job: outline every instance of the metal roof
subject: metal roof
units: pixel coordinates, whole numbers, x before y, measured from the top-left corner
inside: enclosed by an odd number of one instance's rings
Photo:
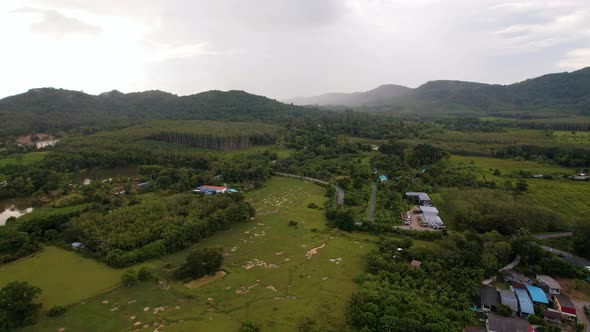
[[[526,286],[526,287],[534,303],[535,302],[546,304],[550,303],[549,302],[546,295],[545,294],[541,288],[535,286],[527,285]]]
[[[501,303],[510,307],[514,312],[518,312],[518,301],[514,292],[515,291],[500,289],[499,290],[501,301]]]
[[[522,313],[529,314],[534,314],[534,307],[530,297],[525,289],[521,289],[517,288],[514,291],[518,300],[521,314]]]
[[[571,301],[568,297],[563,295],[557,294],[558,295],[554,295],[557,300],[560,304],[561,306],[571,308],[575,308],[574,304]]]
[[[509,317],[505,317],[490,313],[488,316],[487,326],[489,327],[489,331],[502,332],[527,332],[532,331],[532,327],[527,320],[523,319]]]
[[[499,304],[497,289],[494,287],[486,286],[484,286],[480,288],[480,296],[481,304],[483,305],[494,306],[498,304]]]
[[[439,212],[437,208],[436,207],[424,206],[420,206],[420,210],[424,213],[431,214],[438,214]]]
[[[421,201],[429,201],[431,200],[427,193],[421,192],[406,192],[406,196],[414,196],[418,197]]]
[[[537,279],[541,282],[548,286],[549,288],[556,289],[561,289],[560,284],[552,278],[546,275],[537,275]]]
[[[438,226],[443,226],[444,224],[441,218],[438,216],[430,214],[421,214],[421,219],[431,227]]]

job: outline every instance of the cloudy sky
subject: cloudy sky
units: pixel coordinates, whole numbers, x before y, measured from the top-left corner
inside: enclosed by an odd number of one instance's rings
[[[94,94],[115,89],[125,92],[159,89],[182,95],[214,89],[226,90],[237,89],[280,99],[331,92],[365,91],[387,82],[415,87],[429,80],[454,79],[494,83],[511,83],[547,73],[576,70],[590,65],[590,7],[587,0],[522,0],[504,1],[480,0],[155,0],[0,0],[0,97],[23,92],[30,88],[50,86],[84,91]]]

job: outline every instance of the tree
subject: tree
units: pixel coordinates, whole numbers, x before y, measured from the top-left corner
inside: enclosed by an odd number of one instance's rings
[[[35,299],[42,293],[41,289],[24,281],[13,281],[0,290],[0,330],[5,331],[10,331],[16,328],[34,323],[39,310],[43,305],[39,303],[34,303]]]
[[[573,249],[575,253],[586,258],[590,258],[590,223],[588,220],[584,220],[580,219],[575,223],[575,227],[573,233]]]
[[[499,304],[496,306],[497,312],[498,314],[503,316],[510,317],[513,315],[512,309],[508,306],[504,304]]]
[[[242,322],[239,332],[258,332],[260,331],[260,327],[254,322],[250,321],[246,321]]]
[[[132,286],[138,282],[138,272],[134,269],[128,269],[123,273],[121,277],[121,281],[124,286],[128,287]]]
[[[139,281],[143,281],[151,279],[153,275],[153,270],[150,268],[145,266],[141,268],[140,269],[138,272],[138,279]]]
[[[519,179],[516,184],[515,189],[517,193],[523,193],[527,191],[529,186],[527,182],[525,180],[521,179]]]
[[[214,274],[221,267],[223,260],[222,248],[204,248],[192,252],[187,256],[186,261],[177,272],[176,276],[178,279],[187,278],[196,279],[204,276],[208,274]]]

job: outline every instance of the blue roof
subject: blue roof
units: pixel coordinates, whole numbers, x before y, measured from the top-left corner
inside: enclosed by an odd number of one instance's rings
[[[380,175],[379,178],[381,180],[387,180],[387,176],[383,175]]]
[[[534,307],[532,302],[526,290],[525,289],[515,288],[514,291],[517,297],[519,304],[521,313],[530,314],[534,314]]]
[[[541,288],[534,286],[526,285],[526,287],[533,301],[539,303],[547,304],[549,303],[547,297]]]

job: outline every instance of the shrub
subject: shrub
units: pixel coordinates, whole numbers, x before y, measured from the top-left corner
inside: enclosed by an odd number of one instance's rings
[[[129,269],[125,271],[121,277],[121,281],[124,286],[128,287],[132,286],[138,282],[138,272],[134,269]]]
[[[314,203],[311,203],[307,205],[307,207],[313,209],[317,209],[319,206]]]
[[[288,224],[288,226],[295,227],[298,225],[298,222],[293,220],[290,220]]]
[[[48,311],[47,316],[51,317],[55,317],[63,315],[66,311],[67,310],[66,307],[62,306],[54,306]]]
[[[260,327],[255,323],[251,321],[246,321],[242,322],[239,332],[256,332],[260,331]]]
[[[138,272],[138,279],[139,281],[143,281],[151,279],[153,276],[153,271],[151,268],[143,266]]]

